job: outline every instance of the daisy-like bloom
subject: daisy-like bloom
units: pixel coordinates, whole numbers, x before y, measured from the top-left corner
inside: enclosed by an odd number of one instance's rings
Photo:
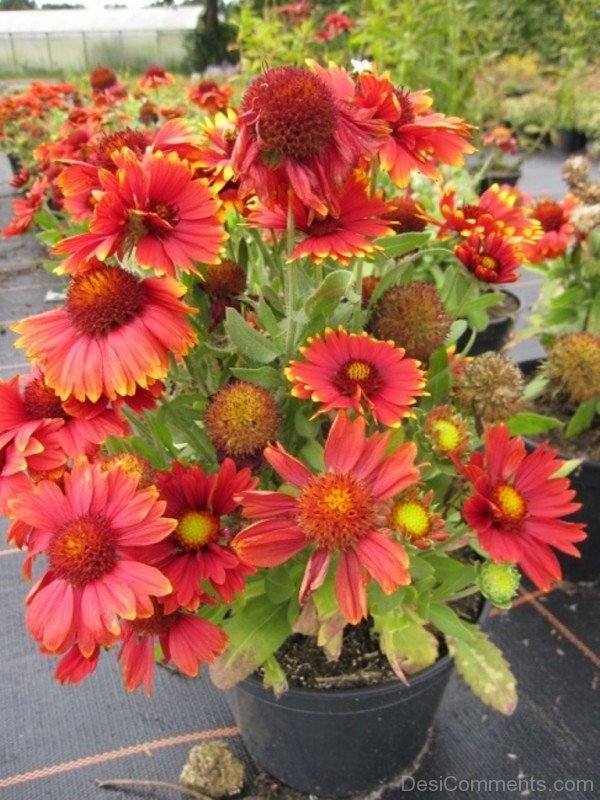
[[[233,87],[228,85],[219,86],[218,84],[212,81],[202,81],[188,91],[188,97],[193,103],[213,116],[218,112],[226,112],[233,94]]]
[[[369,197],[367,181],[352,176],[347,182],[339,198],[339,215],[335,217],[328,214],[324,217],[316,216],[313,210],[308,208],[295,196],[290,200],[295,221],[295,228],[306,236],[289,256],[288,262],[307,256],[318,265],[328,258],[347,266],[354,257],[365,259],[383,248],[374,243],[374,239],[395,233],[388,219],[381,218],[392,213],[389,204],[377,197]],[[277,205],[273,210],[259,203],[255,206],[247,218],[253,226],[282,232],[287,227],[287,209]]]
[[[112,157],[118,169],[114,173],[100,169],[98,176],[103,194],[94,207],[88,232],[69,237],[55,246],[55,253],[67,256],[61,270],[69,272],[76,271],[82,263],[94,257],[104,261],[114,254],[123,257],[133,251],[139,266],[175,277],[175,268],[198,274],[197,261],[208,264],[218,261],[220,249],[227,235],[224,228],[218,203],[203,180],[194,178],[194,171],[187,161],[182,161],[175,152],[169,154],[148,150],[140,160],[128,147]]]
[[[186,315],[195,310],[181,301],[186,287],[170,278],[150,278],[141,280],[120,267],[99,266],[85,271],[71,278],[65,306],[25,319],[12,328],[20,335],[15,346],[25,348],[29,359],[44,370],[45,382],[63,401],[73,396],[75,400],[97,402],[103,395],[109,400],[136,395],[138,388],[148,389],[167,375],[170,353],[179,361],[197,340]]]
[[[94,69],[90,75],[90,84],[95,104],[98,106],[110,105],[127,97],[127,89],[120,83],[116,74],[112,69],[100,66]]]
[[[394,503],[390,513],[389,527],[402,538],[407,540],[420,549],[429,549],[437,542],[442,542],[449,538],[450,534],[445,528],[445,523],[441,514],[430,511],[434,493],[430,491],[422,496],[417,487],[411,487],[404,497]]]
[[[225,459],[216,473],[207,475],[200,466],[185,467],[175,461],[171,473],[160,473],[157,483],[161,498],[166,502],[166,514],[177,519],[177,526],[171,536],[161,544],[161,553],[156,562],[172,584],[174,593],[163,601],[167,613],[182,607],[190,611],[196,610],[205,596],[204,581],[208,582],[225,602],[231,602],[235,594],[244,588],[246,575],[254,572],[253,568],[243,563],[229,545],[230,533],[224,518],[234,513],[240,504],[233,498],[244,490],[254,488],[257,482],[246,467],[238,471],[232,459]]]
[[[578,201],[572,195],[568,195],[560,202],[550,199],[543,199],[536,204],[531,212],[531,217],[540,223],[543,234],[537,241],[523,246],[525,260],[531,263],[542,263],[547,260],[558,258],[575,242],[575,230],[570,220],[571,214],[578,205]]]
[[[155,604],[154,615],[146,619],[139,619],[123,623],[123,642],[117,657],[121,663],[122,674],[125,687],[130,693],[143,684],[145,691],[148,696],[152,693],[155,662],[155,641],[159,644],[163,654],[162,663],[167,664],[171,661],[183,674],[194,678],[198,673],[202,663],[211,663],[224,651],[228,637],[215,625],[194,615],[181,612],[165,614],[160,605]]]
[[[482,142],[484,147],[494,147],[503,152],[509,154],[516,155],[518,151],[518,140],[511,129],[502,125],[498,125],[487,131],[483,136]]]
[[[446,238],[457,233],[466,238],[474,232],[482,235],[497,233],[514,242],[534,242],[541,237],[541,229],[539,221],[530,216],[531,208],[526,204],[524,196],[514,186],[494,184],[480,195],[476,204],[456,205],[456,192],[450,184],[443,190],[439,203],[440,211],[444,220],[441,224],[433,218],[428,220],[439,226],[438,238]]]
[[[62,421],[57,431],[57,442],[66,455],[72,458],[85,454],[92,456],[96,453],[99,447],[110,435],[125,437],[129,429],[127,422],[118,411],[109,407],[106,398],[102,398],[96,403],[81,404],[71,399],[63,401],[45,382],[43,373],[39,368],[35,368],[30,375],[14,378],[7,382],[0,381],[0,430],[25,428],[34,420],[52,419]]]
[[[335,595],[342,613],[349,622],[356,624],[367,615],[366,584],[371,577],[389,594],[410,582],[407,554],[402,545],[392,538],[389,528],[389,500],[419,480],[419,470],[415,465],[416,447],[413,442],[403,444],[386,455],[390,432],[366,437],[364,418],[351,421],[345,411],[340,411],[333,422],[324,449],[325,472],[313,474],[306,466],[286,452],[280,444],[265,448],[265,458],[282,478],[298,490],[296,497],[281,491],[247,491],[242,494],[243,516],[257,521],[237,534],[232,544],[242,560],[259,567],[273,567],[285,562],[308,546],[311,550],[300,591],[300,602],[306,602],[310,594],[321,586],[335,559]]]
[[[226,457],[232,458],[238,466],[257,466],[261,463],[263,450],[267,444],[276,438],[280,422],[280,414],[278,405],[273,395],[263,388],[248,382],[240,381],[231,383],[221,389],[212,397],[206,410],[204,420],[207,433],[221,460]]]
[[[84,658],[92,656],[97,646],[111,646],[121,632],[120,618],[150,617],[154,610],[152,598],[165,596],[171,592],[171,584],[158,569],[145,562],[147,551],[171,532],[176,524],[174,520],[163,517],[165,503],[159,500],[156,488],[138,489],[137,480],[117,467],[108,473],[80,458],[64,478],[64,489],[49,481],[41,481],[33,492],[10,501],[11,515],[33,528],[28,542],[29,558],[35,558],[44,552],[47,559],[47,569],[28,595],[26,621],[30,634],[50,653],[65,653],[76,644]]]
[[[435,180],[439,180],[438,163],[460,166],[464,163],[464,155],[476,151],[469,141],[472,137],[474,128],[458,117],[449,117],[431,110],[432,100],[426,91],[408,92],[395,88],[386,74],[379,76],[370,71],[359,74],[355,103],[360,108],[370,113],[372,119],[385,122],[389,133],[380,144],[378,150],[381,167],[397,185],[403,188],[408,185],[411,173],[414,169]]]
[[[235,143],[232,160],[233,167],[240,182],[240,193],[243,198],[256,193],[262,202],[268,205],[283,201],[290,186],[304,204],[322,216],[339,214],[338,195],[361,156],[370,156],[387,130],[385,122],[369,119],[370,114],[349,103],[354,94],[354,83],[345,71],[333,65],[326,69],[310,61],[309,69],[287,66],[267,70],[250,85],[244,97],[238,123],[239,134]]]
[[[160,120],[158,106],[150,101],[145,101],[140,107],[138,113],[138,119],[143,125],[150,126],[155,124]]]
[[[507,283],[516,281],[519,277],[518,270],[522,263],[522,251],[499,233],[492,233],[485,235],[474,233],[454,248],[454,253],[464,266],[480,281],[484,283]]]
[[[336,38],[345,32],[353,30],[356,25],[355,21],[347,15],[342,13],[330,13],[325,16],[320,30],[315,37],[322,41],[330,41]]]
[[[13,213],[13,218],[9,224],[2,232],[3,237],[6,238],[24,233],[30,226],[35,215],[42,205],[49,187],[49,183],[46,177],[42,176],[35,179],[31,187],[24,198],[17,198],[12,201]]]
[[[337,408],[351,408],[361,414],[368,412],[377,423],[398,428],[402,419],[411,415],[411,407],[424,392],[425,378],[418,361],[405,357],[405,351],[391,342],[378,340],[365,333],[360,334],[348,333],[341,327],[336,331],[327,328],[324,335],[310,338],[306,347],[299,348],[304,360],[291,361],[284,374],[293,383],[292,394],[300,399],[310,399],[320,404],[316,414],[324,413]]]
[[[428,221],[428,216],[422,206],[411,197],[399,197],[393,199],[389,202],[390,210],[386,217],[393,225],[396,233],[415,232],[419,232],[424,231]]]
[[[507,428],[503,423],[486,430],[484,452],[474,453],[463,471],[473,486],[473,495],[467,499],[463,508],[463,515],[467,523],[477,534],[481,544],[495,563],[506,561],[516,564],[540,589],[547,590],[551,582],[561,580],[561,567],[551,547],[573,556],[580,556],[574,544],[586,538],[585,524],[565,521],[561,517],[572,514],[580,508],[580,504],[572,501],[575,495],[567,478],[553,477],[564,463],[545,442],[528,455],[522,439],[511,439]]]
[[[427,415],[424,425],[424,432],[432,441],[435,451],[439,454],[450,457],[457,457],[461,455],[469,448],[469,434],[466,420],[459,414],[453,406],[447,405],[442,405],[431,410]]]
[[[172,74],[167,72],[163,67],[156,65],[151,65],[146,71],[143,77],[138,82],[140,86],[145,89],[154,89],[163,86],[171,85],[175,83],[175,78]]]
[[[200,287],[210,298],[210,310],[211,320],[209,330],[213,330],[219,323],[225,319],[227,307],[232,307],[240,310],[240,304],[238,296],[244,292],[247,286],[246,276],[237,263],[229,259],[222,259],[219,264],[209,265],[204,276],[204,280]]]

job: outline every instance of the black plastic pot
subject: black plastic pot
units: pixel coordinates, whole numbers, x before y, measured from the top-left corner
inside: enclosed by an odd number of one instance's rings
[[[585,459],[577,470],[570,474],[569,478],[577,494],[575,499],[582,504],[582,509],[566,518],[568,522],[586,522],[588,538],[576,544],[582,555],[579,559],[557,552],[565,580],[576,582],[597,580],[600,576],[600,462],[589,459]],[[526,376],[532,375],[543,361],[539,359],[531,359],[519,363],[520,368]],[[527,448],[531,451],[537,446],[536,442],[526,439]],[[573,456],[560,453],[561,458],[568,459]]]
[[[22,168],[22,164],[20,159],[15,153],[10,152],[6,154],[10,164],[12,172],[16,175],[20,170]]]
[[[502,170],[492,171],[477,182],[477,191],[481,194],[495,184],[507,184],[511,186],[517,186],[522,174],[519,168],[512,170]]]
[[[566,129],[560,128],[556,131],[558,139],[558,146],[565,154],[572,154],[581,152],[586,148],[587,138],[583,132],[573,129]]]
[[[491,318],[486,329],[477,333],[473,344],[468,355],[478,355],[490,351],[500,352],[508,343],[514,330],[521,304],[520,299],[510,291],[502,290],[504,294],[514,299],[516,306],[515,310],[501,317]],[[466,345],[471,335],[471,330],[467,329],[457,342],[457,348],[460,352]]]
[[[429,730],[453,667],[450,657],[446,656],[411,679],[408,687],[398,681],[355,689],[312,690],[292,687],[277,701],[271,690],[265,690],[257,677],[251,676],[226,693],[248,752],[257,764],[282,782],[302,792],[333,797],[341,797],[372,790],[406,770],[415,760],[426,744]]]

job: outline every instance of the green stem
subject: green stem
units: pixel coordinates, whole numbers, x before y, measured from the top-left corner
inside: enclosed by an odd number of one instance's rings
[[[475,585],[455,594],[446,599],[446,602],[450,602],[458,600],[472,595],[480,592],[479,586]]]
[[[296,326],[294,316],[297,298],[297,266],[293,264],[286,264],[283,271],[284,285],[285,306],[288,323],[286,342],[286,350],[289,358],[294,354],[295,346]],[[295,229],[295,221],[292,208],[291,201],[288,201],[287,226],[286,242],[288,259],[294,249]]]
[[[355,270],[355,290],[357,297],[354,304],[353,317],[353,329],[355,333],[360,333],[362,326],[362,285],[363,263],[362,259],[357,259]]]

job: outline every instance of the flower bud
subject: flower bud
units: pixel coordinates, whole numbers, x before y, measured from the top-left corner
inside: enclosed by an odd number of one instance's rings
[[[461,372],[456,375],[454,388],[457,403],[461,408],[470,411],[480,422],[497,423],[506,420],[519,410],[522,402],[524,383],[522,374],[518,367],[505,355],[493,352],[487,352],[474,358],[464,366]]]
[[[518,592],[521,576],[517,568],[509,562],[494,563],[488,561],[483,564],[478,579],[479,588],[482,594],[494,605],[500,608],[509,609],[512,601]]]

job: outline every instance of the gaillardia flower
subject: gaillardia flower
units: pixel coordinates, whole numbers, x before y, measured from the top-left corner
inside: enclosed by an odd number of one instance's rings
[[[293,385],[291,393],[300,399],[310,399],[320,404],[317,414],[340,408],[351,408],[360,413],[370,413],[375,421],[385,425],[397,427],[403,418],[411,415],[411,407],[424,392],[425,378],[418,361],[406,357],[403,349],[394,346],[393,342],[379,340],[364,334],[347,333],[341,326],[337,331],[326,329],[324,335],[310,338],[306,347],[299,348],[305,361],[292,360],[284,372]]]
[[[279,407],[273,395],[264,389],[249,382],[241,381],[231,383],[218,391],[212,398],[205,412],[205,424],[208,435],[220,458],[231,457],[238,466],[254,465],[256,461],[260,461],[263,448],[276,438],[280,421]]]
[[[17,323],[13,328],[20,336],[15,345],[26,348],[27,357],[43,368],[46,383],[64,401],[72,395],[76,400],[96,402],[103,394],[110,400],[135,394],[138,387],[146,389],[165,376],[169,367],[169,353],[178,359],[185,355],[197,339],[185,315],[195,310],[180,301],[186,287],[170,278],[149,278],[141,280],[120,267],[97,266],[72,277],[64,307],[51,310]]]
[[[369,197],[366,181],[351,176],[339,197],[339,211],[337,216],[317,216],[312,209],[307,208],[297,197],[292,197],[291,204],[296,230],[305,235],[289,256],[288,262],[307,256],[317,265],[328,259],[348,265],[353,258],[367,258],[375,251],[382,249],[373,240],[394,233],[390,220],[383,218],[391,213],[390,205],[378,197]],[[247,217],[254,226],[276,231],[284,231],[287,226],[287,209],[277,205],[273,210],[258,204]]]
[[[200,466],[183,467],[178,461],[173,463],[172,472],[159,474],[157,484],[161,498],[166,502],[166,514],[177,519],[177,526],[172,535],[161,544],[156,563],[173,584],[173,594],[162,601],[168,613],[180,607],[194,612],[205,596],[205,581],[209,583],[217,594],[226,602],[231,602],[235,594],[244,588],[246,575],[253,572],[252,568],[242,563],[229,544],[230,533],[223,518],[234,513],[240,504],[233,498],[244,490],[254,488],[257,482],[247,468],[238,471],[232,459],[225,459],[218,472],[207,475]]]
[[[122,626],[123,632],[123,642],[118,654],[121,665],[124,685],[128,691],[134,691],[143,683],[146,694],[150,695],[152,691],[155,663],[155,641],[159,644],[163,654],[162,663],[167,665],[170,661],[184,674],[190,677],[196,677],[203,662],[210,663],[226,649],[227,637],[218,627],[206,620],[194,615],[181,612],[165,614],[160,605],[155,603],[154,614],[148,618],[125,621]]]
[[[403,497],[395,502],[391,510],[389,523],[390,529],[394,531],[401,537],[420,549],[427,549],[432,547],[435,542],[445,541],[450,535],[445,528],[445,523],[442,515],[431,511],[430,507],[433,500],[433,492],[430,491],[423,495],[419,492],[419,488],[412,486]]]
[[[349,104],[354,92],[354,83],[345,71],[333,65],[327,70],[310,61],[310,69],[286,66],[267,70],[250,85],[244,97],[238,123],[239,134],[234,147],[232,163],[240,184],[241,197],[256,193],[262,202],[270,205],[285,198],[290,187],[304,204],[322,216],[339,214],[338,194],[361,156],[370,156],[387,129],[385,123],[371,119],[369,114]]]
[[[466,268],[470,272],[480,281],[484,283],[505,283],[517,281],[519,275],[518,271],[522,262],[522,256],[516,245],[500,234],[495,232],[485,235],[473,234],[454,248],[454,253]]]
[[[47,559],[47,569],[28,595],[26,621],[30,633],[49,653],[64,653],[76,644],[85,658],[91,656],[97,645],[111,646],[121,632],[120,618],[131,619],[151,616],[154,610],[152,598],[165,596],[171,592],[171,584],[158,569],[145,562],[150,547],[165,538],[175,526],[175,520],[162,517],[165,507],[154,488],[139,490],[135,476],[129,476],[117,467],[108,473],[80,458],[64,478],[64,489],[47,480],[41,481],[33,492],[10,501],[11,515],[32,528],[27,545],[31,560],[44,553]]]
[[[493,561],[515,563],[540,589],[547,590],[551,582],[560,580],[562,575],[560,565],[551,547],[576,557],[580,555],[574,544],[586,538],[584,523],[568,522],[559,518],[574,513],[581,505],[573,501],[575,494],[566,478],[554,477],[564,462],[556,457],[556,451],[548,449],[547,442],[528,455],[522,439],[511,439],[507,428],[503,423],[486,430],[484,452],[476,452],[462,469],[473,486],[473,494],[464,504],[463,515],[468,525],[477,533],[480,543],[490,555]]]
[[[587,332],[583,331],[560,337],[555,339],[549,350],[544,372],[549,376],[553,386],[558,386],[561,390],[573,404],[591,401],[600,397],[600,337]]]
[[[540,199],[531,212],[531,217],[540,223],[543,234],[537,241],[524,246],[524,257],[531,263],[542,263],[546,260],[558,258],[575,242],[575,229],[571,222],[571,214],[578,207],[578,202],[574,196],[568,195],[560,202],[550,199]]]
[[[222,224],[219,205],[205,181],[194,177],[193,168],[175,152],[169,153],[148,149],[141,159],[126,146],[111,157],[117,168],[115,172],[101,169],[98,174],[102,195],[94,207],[88,231],[68,238],[57,244],[53,250],[58,254],[67,256],[61,268],[68,272],[76,271],[82,264],[94,256],[103,262],[112,255],[124,256],[133,251],[140,266],[174,277],[176,266],[185,272],[199,273],[195,262],[212,263],[218,260],[221,246],[227,235]]]
[[[172,74],[167,72],[163,67],[156,65],[151,65],[146,71],[143,77],[139,80],[139,84],[142,88],[149,89],[154,89],[163,86],[171,85],[175,82],[175,78]]]
[[[419,479],[419,470],[415,465],[416,445],[406,442],[386,456],[390,432],[365,435],[366,424],[362,418],[351,421],[345,411],[340,411],[333,423],[324,448],[324,472],[314,474],[279,444],[265,448],[265,458],[282,478],[298,490],[295,496],[279,491],[245,491],[241,496],[243,516],[257,521],[241,531],[231,544],[242,560],[259,567],[269,567],[282,564],[308,546],[312,548],[300,590],[300,602],[306,602],[310,594],[321,586],[335,560],[335,594],[343,615],[353,624],[367,616],[366,585],[370,576],[389,594],[410,582],[407,554],[401,544],[393,539],[389,530],[389,500]]]

